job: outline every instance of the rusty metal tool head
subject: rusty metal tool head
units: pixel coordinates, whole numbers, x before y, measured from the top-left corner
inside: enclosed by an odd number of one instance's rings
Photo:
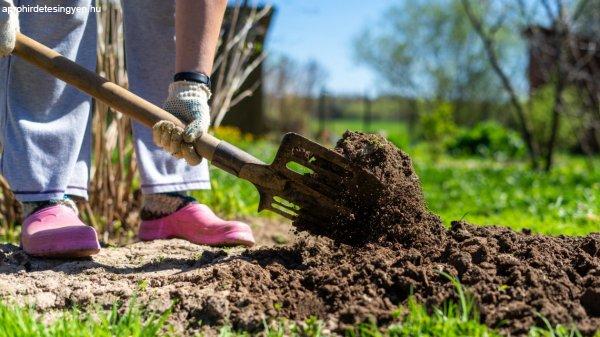
[[[352,163],[342,155],[306,138],[294,133],[289,133],[284,136],[273,163],[269,166],[271,170],[285,177],[287,184],[282,190],[270,191],[261,196],[261,202],[260,207],[276,212],[294,220],[299,216],[308,217],[316,220],[321,219],[326,219],[337,214],[346,217],[355,217],[354,210],[350,204],[349,196],[364,195],[372,195],[381,190],[381,184],[372,174],[361,167]]]
[[[369,196],[382,190],[381,183],[369,172],[363,168],[354,164],[340,154],[295,133],[289,133],[284,136],[273,162],[269,165],[247,157],[244,164],[240,166],[229,166],[231,173],[251,182],[255,185],[260,195],[259,211],[269,210],[295,221],[300,217],[314,221],[326,221],[334,216],[354,217],[354,211],[349,196]],[[242,156],[228,144],[214,152],[213,163],[218,166],[227,162],[231,162],[233,158]]]

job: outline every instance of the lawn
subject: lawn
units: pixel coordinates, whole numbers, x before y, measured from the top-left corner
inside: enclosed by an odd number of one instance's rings
[[[92,308],[86,312],[76,309],[59,314],[53,322],[48,324],[40,321],[34,309],[29,307],[25,308],[17,306],[0,303],[0,337],[31,337],[35,336],[46,337],[107,337],[112,336],[135,337],[144,337],[161,336],[170,329],[166,322],[169,315],[168,311],[159,315],[151,314],[134,304],[128,308],[121,310],[121,305],[115,304],[111,310],[104,310]]]
[[[550,173],[534,172],[521,163],[502,164],[476,159],[459,159],[445,158],[437,163],[420,162],[417,156],[414,160],[416,169],[420,176],[427,201],[431,210],[442,217],[445,223],[462,218],[470,222],[483,225],[501,225],[516,229],[529,228],[535,232],[556,235],[582,235],[600,231],[600,170],[590,170],[584,160],[562,155],[556,168]],[[596,160],[596,165],[600,165],[600,161]]]

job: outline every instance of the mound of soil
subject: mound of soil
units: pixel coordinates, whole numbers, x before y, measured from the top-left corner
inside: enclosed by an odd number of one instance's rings
[[[438,218],[426,210],[417,176],[412,169],[409,157],[381,137],[347,132],[336,149],[355,162],[363,164],[386,185],[371,215],[348,224],[353,227],[349,232],[368,238],[359,245],[346,245],[342,236],[337,241],[322,237],[307,236],[297,242],[277,247],[265,247],[246,250],[225,250],[195,246],[179,240],[138,243],[127,247],[106,249],[91,261],[50,261],[29,258],[14,246],[0,246],[0,298],[34,302],[41,311],[50,312],[74,305],[94,303],[110,306],[118,299],[127,300],[137,290],[140,301],[157,310],[165,309],[175,300],[172,322],[189,333],[230,323],[237,329],[261,330],[265,318],[284,317],[300,321],[314,314],[324,320],[329,331],[338,332],[359,322],[373,320],[384,325],[392,321],[390,312],[406,301],[410,294],[430,307],[457,300],[456,290],[444,273],[457,277],[476,302],[482,322],[508,335],[524,336],[532,325],[543,325],[542,316],[554,324],[560,323],[578,328],[587,337],[600,328],[600,233],[584,237],[549,237],[497,227],[479,227],[455,221],[447,231]]]
[[[338,200],[343,201],[354,213],[353,218],[340,218],[334,214],[330,214],[327,221],[314,222],[301,217],[293,224],[297,230],[328,237],[337,242],[358,246],[367,243],[377,243],[381,245],[388,245],[398,242],[420,240],[423,246],[436,244],[443,235],[444,229],[438,217],[427,211],[425,202],[419,179],[412,166],[412,162],[409,156],[379,135],[347,131],[337,143],[335,150],[353,163],[371,173],[381,185],[378,190],[363,194],[351,194],[340,188]],[[427,233],[414,237],[412,228],[416,226]]]

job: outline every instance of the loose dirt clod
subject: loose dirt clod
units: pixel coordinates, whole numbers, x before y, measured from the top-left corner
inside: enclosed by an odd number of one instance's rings
[[[230,322],[234,328],[253,331],[262,329],[264,318],[285,317],[300,321],[314,314],[324,320],[327,328],[338,332],[359,322],[374,320],[383,325],[392,321],[391,311],[404,303],[411,293],[429,307],[440,305],[449,300],[457,301],[456,290],[444,273],[457,277],[476,302],[482,322],[510,336],[524,336],[532,325],[544,326],[543,317],[553,324],[563,324],[577,328],[588,337],[600,328],[600,232],[584,237],[553,237],[520,233],[501,227],[477,227],[464,222],[453,222],[450,229],[445,229],[438,217],[427,211],[418,178],[412,168],[410,158],[381,137],[347,132],[337,146],[337,150],[352,161],[364,165],[386,185],[373,207],[361,209],[358,217],[350,222],[327,226],[297,225],[304,231],[326,234],[329,238],[309,236],[287,246],[230,251],[195,246],[179,240],[138,243],[127,247],[105,250],[94,260],[73,262],[30,259],[13,246],[0,246],[0,298],[34,301],[43,310],[55,310],[75,305],[94,303],[110,305],[117,299],[127,300],[135,291],[141,292],[138,300],[160,311],[176,299],[172,323],[189,332],[211,329]]]

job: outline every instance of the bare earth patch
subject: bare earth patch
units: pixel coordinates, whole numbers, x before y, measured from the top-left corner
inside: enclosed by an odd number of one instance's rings
[[[227,323],[231,312],[228,301],[229,285],[215,277],[217,271],[227,265],[235,265],[247,260],[241,256],[247,250],[240,248],[215,248],[194,245],[183,240],[176,239],[137,243],[124,247],[106,247],[91,259],[72,260],[42,259],[30,257],[13,244],[0,244],[0,300],[18,305],[33,305],[49,319],[57,312],[75,306],[84,308],[89,305],[98,305],[108,310],[115,302],[122,301],[125,305],[135,294],[138,303],[148,306],[150,310],[161,312],[174,305],[174,313],[170,321],[181,331],[194,332],[200,330],[200,323],[221,325]],[[274,246],[294,240],[289,224],[269,219],[247,219],[253,226],[258,244]],[[209,278],[214,281],[205,282]]]

